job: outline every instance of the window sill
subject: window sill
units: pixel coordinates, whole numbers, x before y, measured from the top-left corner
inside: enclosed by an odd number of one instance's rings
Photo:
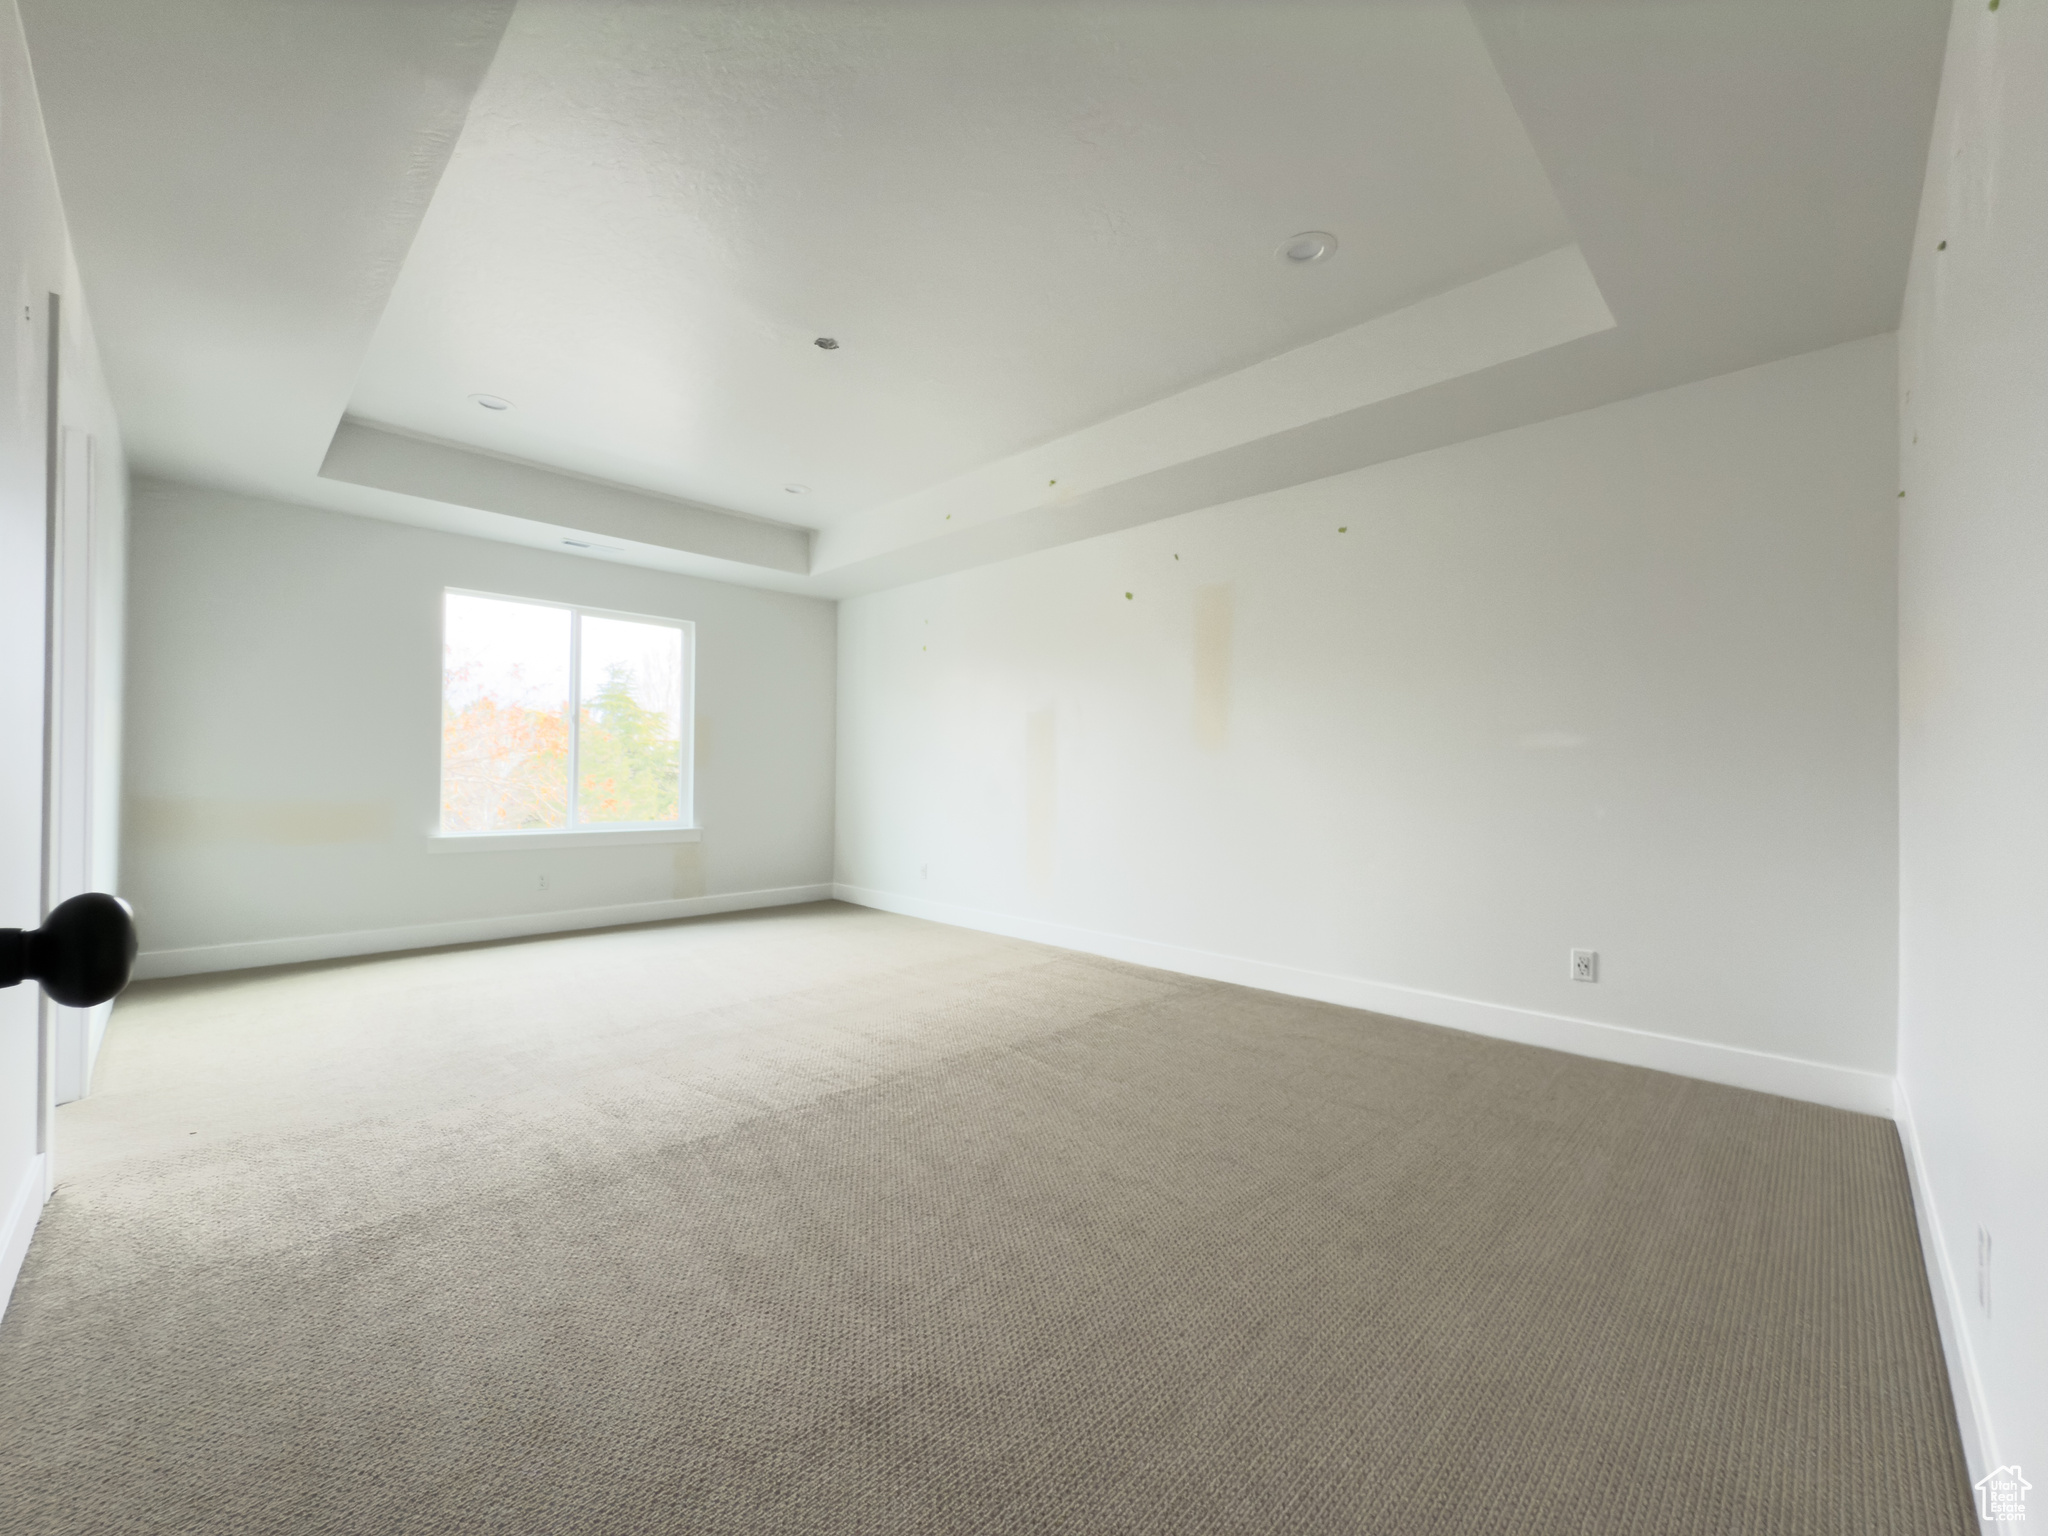
[[[700,842],[702,829],[695,827],[650,827],[606,828],[598,827],[502,833],[451,833],[436,831],[428,835],[428,850],[439,853],[553,849],[568,847],[593,847]]]

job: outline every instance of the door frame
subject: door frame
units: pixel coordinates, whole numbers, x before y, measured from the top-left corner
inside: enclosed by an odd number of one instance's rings
[[[52,464],[55,514],[49,542],[50,643],[44,904],[46,910],[94,886],[97,684],[95,647],[98,546],[95,436],[81,428],[63,425],[60,418]],[[56,1105],[84,1097],[111,1004],[81,1010],[45,1002],[52,1052],[50,1093]]]

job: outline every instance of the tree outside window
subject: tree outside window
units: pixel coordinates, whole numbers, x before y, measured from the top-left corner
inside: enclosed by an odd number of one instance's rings
[[[636,619],[451,590],[444,599],[442,826],[443,833],[545,832],[583,826],[680,826],[684,812],[683,722],[688,688],[688,626],[671,621]],[[576,683],[576,708],[570,709],[571,677]]]

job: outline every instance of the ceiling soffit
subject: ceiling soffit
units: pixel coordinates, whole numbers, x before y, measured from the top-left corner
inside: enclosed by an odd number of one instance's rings
[[[611,0],[373,0],[311,12],[290,0],[161,0],[145,18],[118,0],[21,0],[75,243],[136,471],[545,547],[603,542],[591,554],[827,595],[867,589],[1179,512],[1887,329],[1895,322],[1947,18],[1941,0],[1705,0],[1681,7],[1644,0],[1420,0],[1394,6],[677,5]],[[1276,248],[1305,228],[1338,236],[1328,260],[1290,266]]]
[[[690,6],[527,2],[514,18],[394,292],[350,402],[352,422],[708,506],[833,530],[916,525],[936,486],[975,484],[1077,443],[1097,480],[1163,467],[1376,396],[1417,363],[1399,317],[1570,245],[1570,230],[1467,12],[1452,0],[1383,7]],[[1337,232],[1327,260],[1289,263],[1279,244],[1307,226]],[[1446,352],[1421,366],[1430,383],[1443,376]],[[344,453],[324,473],[354,480]]]

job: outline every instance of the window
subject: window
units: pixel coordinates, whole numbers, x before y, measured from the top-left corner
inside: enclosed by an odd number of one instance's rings
[[[451,836],[681,828],[690,825],[688,733],[692,627],[685,622],[634,617],[451,590],[445,592],[440,832]]]

